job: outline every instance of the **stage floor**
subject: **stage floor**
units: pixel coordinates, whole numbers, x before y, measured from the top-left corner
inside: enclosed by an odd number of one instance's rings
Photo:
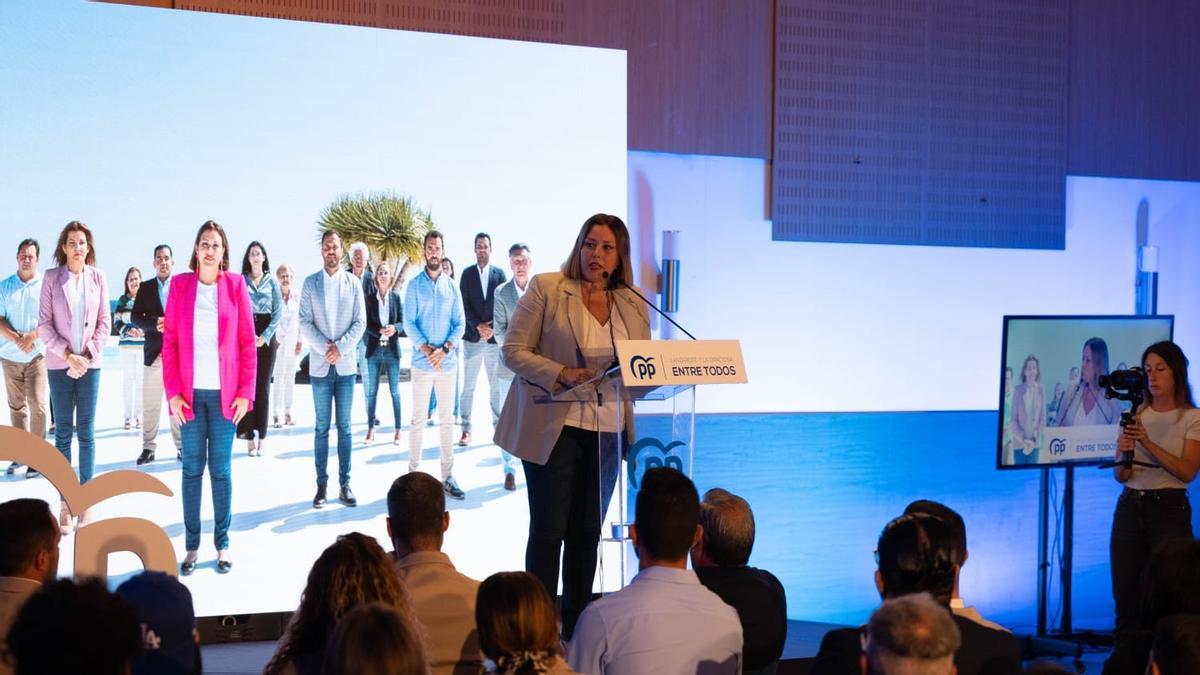
[[[349,509],[336,501],[337,471],[336,451],[331,447],[329,505],[318,511],[311,506],[315,488],[311,389],[297,384],[293,412],[297,427],[269,430],[261,459],[247,456],[244,441],[235,441],[232,468],[233,491],[230,548],[234,565],[229,575],[217,575],[212,538],[211,492],[206,477],[202,504],[203,530],[199,564],[193,576],[182,578],[192,592],[198,617],[293,610],[298,604],[311,564],[338,535],[354,531],[374,536],[390,551],[385,524],[387,491],[394,479],[407,470],[410,428],[404,427],[400,445],[394,445],[390,401],[384,393],[378,414],[385,421],[372,444],[365,444],[366,414],[361,385],[356,386],[352,421],[354,442],[351,481],[360,505]],[[462,449],[456,445],[453,475],[467,495],[464,501],[447,500],[451,518],[444,549],[463,573],[480,580],[497,571],[523,569],[528,516],[523,474],[517,465],[517,491],[504,491],[499,448],[490,443],[492,429],[485,388],[479,388],[474,408],[474,443]],[[127,516],[147,518],[161,525],[171,538],[181,559],[184,551],[180,490],[181,469],[165,422],[160,432],[156,462],[138,468],[134,463],[141,449],[140,430],[123,430],[119,368],[105,368],[101,378],[101,396],[96,429],[96,474],[121,469],[141,469],[161,479],[176,496],[137,494],[116,497],[97,506],[96,518]],[[58,495],[44,478],[26,479],[19,473],[0,477],[0,500],[35,496],[50,502],[57,512]],[[440,478],[437,428],[426,427],[420,469]],[[131,554],[110,555],[110,581],[114,585],[141,569],[140,561]],[[616,587],[618,547],[610,543],[605,549],[608,591]],[[69,575],[74,561],[73,536],[63,537],[60,574]],[[401,384],[404,417],[411,416],[409,386]],[[454,426],[454,441],[460,437],[460,427]]]

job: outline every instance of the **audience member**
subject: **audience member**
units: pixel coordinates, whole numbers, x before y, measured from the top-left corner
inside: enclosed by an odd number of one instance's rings
[[[444,534],[449,527],[450,515],[445,509],[445,495],[442,483],[424,472],[411,472],[396,479],[389,490],[387,497],[388,512],[387,529],[394,546],[395,566],[411,600],[413,614],[425,631],[431,672],[437,675],[456,673],[479,673],[482,664],[475,618],[475,603],[479,582],[459,573],[447,555],[441,551]]]
[[[302,675],[320,673],[324,662],[327,642],[340,619],[358,605],[378,601],[393,607],[404,614],[409,612],[407,594],[386,553],[374,538],[355,532],[341,536],[322,553],[311,569],[299,606],[264,671],[265,675],[286,674]]]
[[[1146,670],[1147,675],[1191,675],[1200,669],[1200,615],[1175,614],[1163,617],[1156,623],[1150,661]]]
[[[744,646],[743,670],[747,673],[764,671],[772,672],[783,651],[787,630],[786,596],[782,584],[771,572],[747,566],[755,538],[755,524],[752,510],[745,499],[719,488],[706,491],[700,506],[700,522],[703,531],[701,539],[691,550],[691,562],[699,581],[737,611],[741,622]]]
[[[324,675],[424,675],[429,672],[426,654],[419,631],[411,618],[384,603],[372,602],[358,606],[343,617],[330,639],[324,666]]]
[[[917,593],[886,600],[871,616],[867,625],[865,653],[862,658],[865,672],[874,675],[951,675],[955,674],[954,655],[961,645],[961,634],[952,617],[926,593]]]
[[[639,573],[627,587],[590,603],[580,617],[568,650],[570,666],[581,673],[741,673],[742,631],[737,612],[700,583],[695,573],[687,569],[688,553],[701,538],[698,494],[690,479],[673,469],[658,468],[645,471],[636,500],[635,521],[630,532],[639,560]]]
[[[200,675],[203,671],[191,592],[173,576],[159,571],[146,571],[132,577],[118,587],[116,593],[131,604],[137,611],[140,621],[142,644],[141,654],[133,661],[132,675]]]
[[[536,673],[564,674],[573,672],[563,658],[555,609],[552,600],[540,580],[529,572],[502,572],[492,575],[480,584],[476,605],[476,622],[479,628],[479,641],[484,655],[494,666],[494,671],[503,675],[530,675]]]
[[[877,590],[885,600],[913,593],[927,592],[948,611],[958,567],[952,527],[941,519],[924,513],[902,515],[888,523],[880,535],[876,551],[878,566],[875,576]],[[954,655],[954,662],[959,675],[1019,673],[1021,669],[1020,648],[1017,639],[1009,633],[984,627],[964,617],[953,616],[961,635],[961,646]],[[847,628],[829,631],[823,639],[811,672],[816,675],[858,674],[864,629]]]
[[[90,675],[127,675],[141,644],[141,640],[136,611],[123,599],[109,592],[101,580],[93,578],[77,584],[69,579],[62,579],[49,584],[29,598],[10,629],[7,638],[9,649],[15,661],[15,675],[58,675],[86,673]]]
[[[41,500],[24,498],[0,503],[0,532],[5,533],[0,539],[0,675],[11,675],[13,666],[8,657],[3,638],[23,605],[42,585],[52,582],[57,574],[61,534],[56,520],[47,503]]]
[[[908,504],[903,514],[924,513],[940,518],[951,528],[952,542],[955,558],[956,570],[950,604],[953,614],[970,619],[983,626],[997,630],[1008,630],[1002,626],[983,618],[975,607],[966,605],[960,595],[960,583],[961,569],[969,557],[965,524],[962,516],[946,505],[930,500],[918,500]]]

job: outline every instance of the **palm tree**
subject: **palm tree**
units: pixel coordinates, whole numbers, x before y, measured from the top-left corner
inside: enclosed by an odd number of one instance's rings
[[[411,260],[420,260],[423,254],[424,236],[434,225],[431,214],[418,208],[410,196],[387,192],[353,195],[343,194],[336,198],[320,215],[318,226],[320,236],[329,231],[337,232],[348,249],[349,243],[361,241],[367,245],[374,260],[388,260],[396,272],[397,283],[401,281]]]

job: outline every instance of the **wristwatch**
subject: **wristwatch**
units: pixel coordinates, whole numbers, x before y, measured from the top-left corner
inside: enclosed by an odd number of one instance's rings
[[[439,348],[447,355],[450,351],[449,343],[445,343]]]

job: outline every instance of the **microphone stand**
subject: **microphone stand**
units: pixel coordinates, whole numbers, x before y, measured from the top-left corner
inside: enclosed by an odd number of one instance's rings
[[[647,299],[634,287],[615,277],[610,276],[608,272],[601,274],[606,281],[606,286],[610,288],[621,286],[631,291],[641,299],[647,305],[653,309],[661,316],[693,340],[697,340],[697,338],[654,304]]]

